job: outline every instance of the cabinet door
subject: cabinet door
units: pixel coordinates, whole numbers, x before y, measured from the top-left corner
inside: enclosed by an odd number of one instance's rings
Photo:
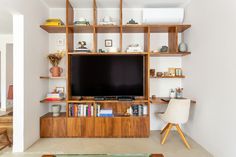
[[[122,134],[121,129],[121,117],[114,117],[112,120],[112,136],[115,137],[121,137]]]
[[[81,136],[84,137],[94,137],[94,117],[85,117],[81,118]]]
[[[53,118],[53,137],[66,137],[67,133],[66,135],[66,118],[64,117],[57,117]]]
[[[46,117],[40,119],[40,136],[41,138],[48,137],[52,137],[53,133],[53,126],[52,128],[53,124],[53,119],[49,117],[44,118]]]
[[[134,135],[133,120],[133,118],[131,117],[122,117],[121,122],[121,133],[122,137],[133,137]]]
[[[133,119],[133,123],[134,137],[148,137],[149,135],[149,121],[148,117],[134,117]]]
[[[81,119],[79,118],[68,118],[67,121],[67,136],[70,137],[81,137]]]

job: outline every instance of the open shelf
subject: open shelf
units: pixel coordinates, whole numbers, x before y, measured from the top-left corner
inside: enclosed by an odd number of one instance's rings
[[[120,26],[118,25],[96,25],[95,28],[96,28],[96,32],[99,33],[120,33]]]
[[[53,118],[66,117],[66,112],[61,112],[59,116],[55,117],[54,117],[52,112],[49,112],[47,113],[40,118],[45,118],[45,117],[49,118]]]
[[[82,25],[83,26],[77,25],[69,25],[68,27],[72,32],[77,33],[93,33],[94,28],[93,25],[84,26]]]
[[[150,98],[150,102],[151,104],[162,105],[162,104],[165,105],[169,103],[169,102],[161,100],[164,99],[168,99],[168,97],[159,97],[154,99]],[[191,100],[191,103],[195,104],[197,102],[195,100]],[[187,98],[182,98],[185,99]]]
[[[156,53],[150,53],[150,56],[153,57],[179,57],[186,56],[191,54],[191,52],[182,52],[168,53],[162,53],[158,52]]]
[[[40,76],[40,79],[56,79],[54,80],[66,79],[66,77],[56,77],[44,76]]]
[[[94,52],[90,53],[92,52],[88,53],[90,52],[70,52],[67,54],[72,55],[83,55],[88,56],[92,55],[90,56],[97,55],[102,55],[102,56],[106,55],[110,56],[108,55],[146,55],[149,53],[147,52],[128,52],[130,53],[126,52],[105,52],[107,53]]]
[[[146,25],[124,25],[122,26],[123,30],[123,33],[147,33],[148,31],[148,26]]]
[[[66,103],[66,100],[64,99],[56,101],[49,101],[45,99],[44,99],[39,102],[41,103],[47,103],[45,104],[54,103]]]
[[[149,25],[150,29],[150,32],[153,33],[166,33],[171,32],[169,31],[173,28],[176,28],[179,33],[183,32],[192,26],[188,24],[178,24],[176,25]]]
[[[53,26],[41,25],[40,27],[46,31],[46,32],[51,33],[66,33],[66,26]]]
[[[155,77],[151,77],[150,75],[150,78],[159,78],[157,79],[168,78],[172,79],[181,78],[185,78],[185,76],[169,76]]]

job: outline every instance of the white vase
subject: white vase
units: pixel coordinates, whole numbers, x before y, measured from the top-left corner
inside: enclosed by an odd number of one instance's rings
[[[60,115],[61,107],[60,105],[52,105],[52,112],[54,117],[58,117]]]
[[[188,50],[187,44],[183,42],[182,41],[179,45],[179,52],[187,52]]]

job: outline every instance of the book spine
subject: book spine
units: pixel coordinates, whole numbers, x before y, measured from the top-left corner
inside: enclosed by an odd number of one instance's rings
[[[78,115],[78,106],[79,105],[75,104],[74,109],[74,117],[77,117]]]
[[[94,108],[95,107],[91,106],[91,116],[95,115],[94,114]]]
[[[88,108],[88,116],[91,117],[91,105],[89,103]]]

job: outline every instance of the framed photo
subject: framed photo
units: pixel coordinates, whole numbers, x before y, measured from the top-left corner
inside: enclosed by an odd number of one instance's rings
[[[105,47],[112,47],[112,40],[110,39],[106,39],[105,42]]]
[[[55,91],[58,93],[64,93],[65,91],[64,87],[56,87]]]

